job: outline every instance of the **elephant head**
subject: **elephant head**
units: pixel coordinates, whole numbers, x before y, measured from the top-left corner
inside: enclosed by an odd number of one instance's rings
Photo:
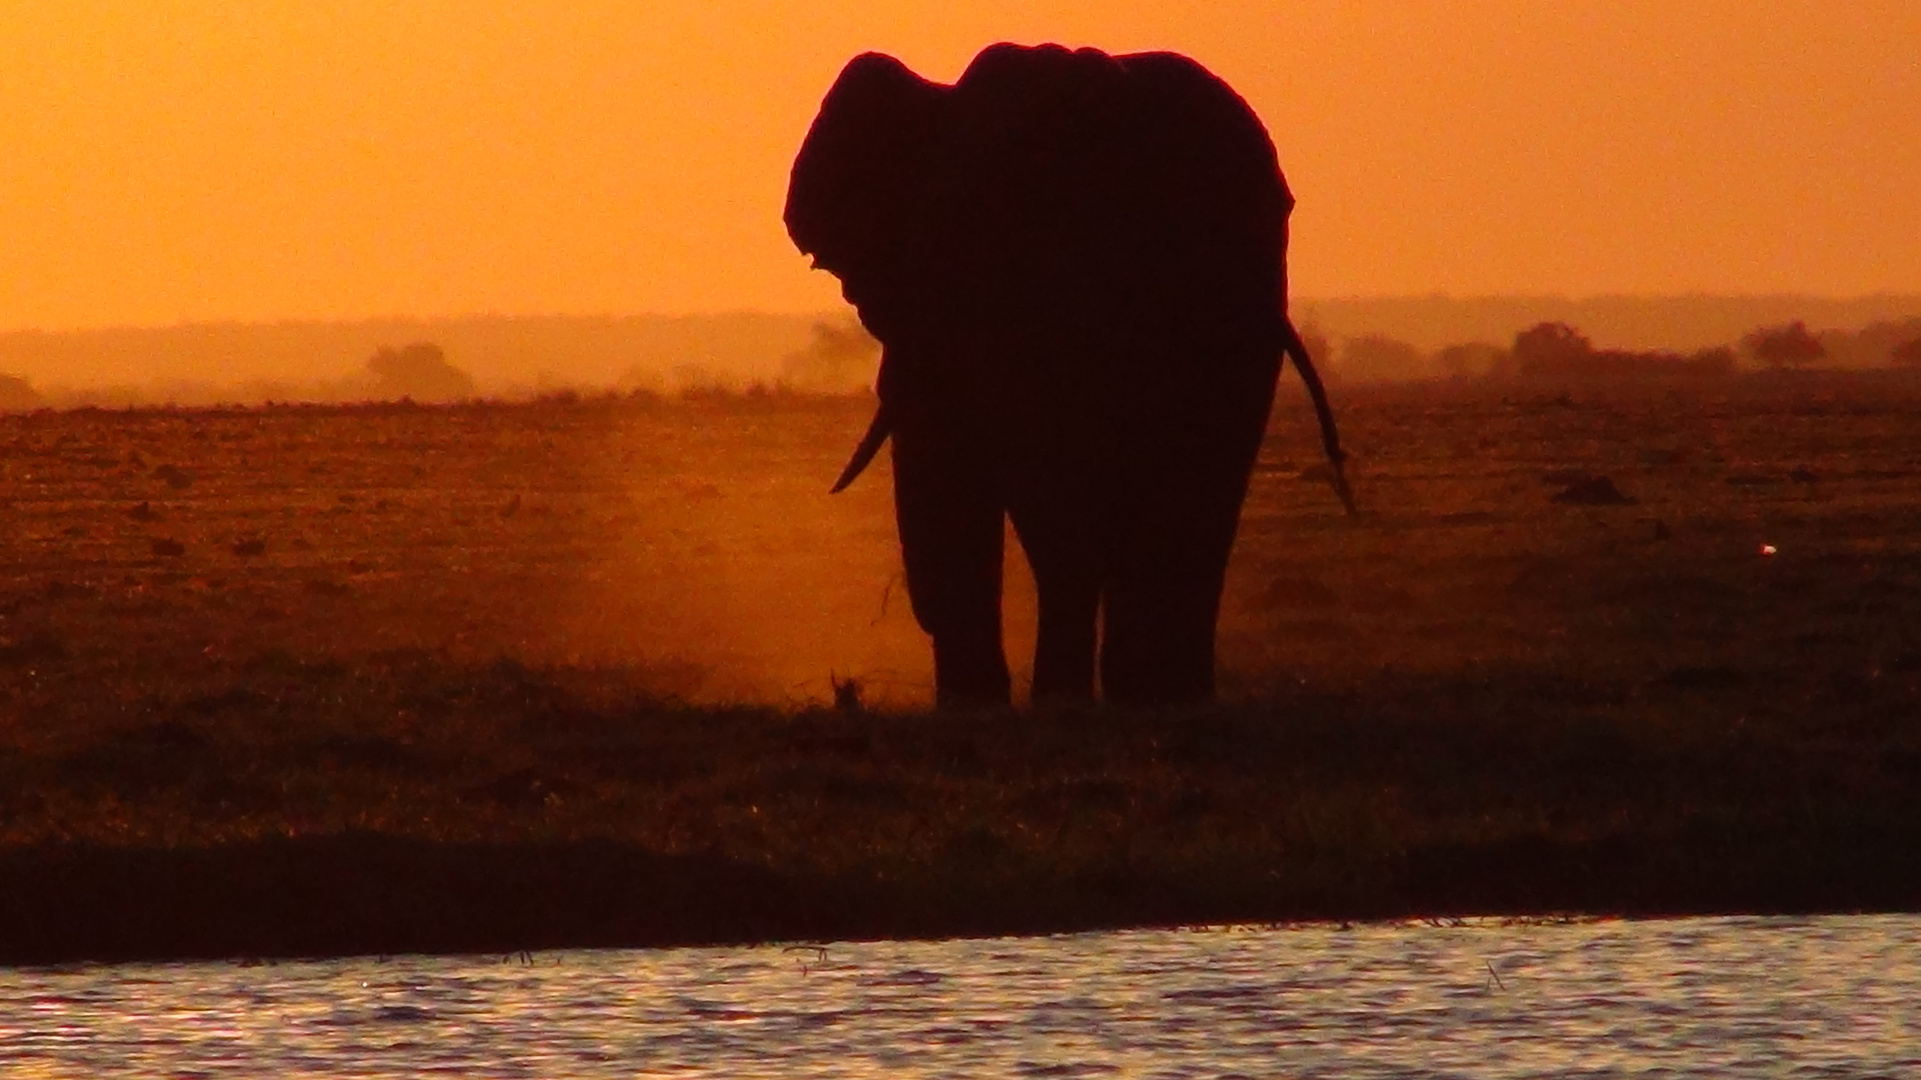
[[[832,491],[838,493],[860,475],[893,431],[885,390],[911,340],[926,338],[932,311],[940,302],[936,281],[943,256],[942,224],[931,211],[946,176],[948,147],[953,129],[950,100],[952,88],[926,80],[889,55],[867,52],[849,61],[827,94],[792,169],[784,219],[795,246],[840,280],[844,298],[854,305],[865,327],[883,344],[882,404]]]
[[[938,178],[940,145],[948,126],[946,119],[947,88],[922,78],[893,57],[867,52],[848,63],[829,92],[793,166],[784,217],[791,239],[818,267],[835,274],[871,332],[884,342],[911,331],[914,312],[912,266],[928,259],[926,205],[930,187]]]

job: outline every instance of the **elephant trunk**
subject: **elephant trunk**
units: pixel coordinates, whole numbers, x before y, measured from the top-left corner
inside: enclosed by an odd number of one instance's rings
[[[1357,516],[1358,510],[1344,472],[1346,455],[1340,446],[1334,418],[1324,387],[1303,342],[1291,321],[1283,316],[1282,325],[1284,335],[1283,352],[1294,358],[1297,369],[1308,391],[1317,414],[1325,451],[1331,470],[1331,481],[1348,515]]]
[[[829,494],[837,494],[852,484],[869,465],[891,433],[892,420],[884,401],[877,409],[872,421],[846,466],[831,489]]]

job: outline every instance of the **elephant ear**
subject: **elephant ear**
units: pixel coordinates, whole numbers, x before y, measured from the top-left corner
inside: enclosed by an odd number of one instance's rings
[[[849,61],[828,93],[793,165],[784,216],[789,235],[799,249],[846,282],[850,273],[887,272],[920,213],[948,88],[920,77],[892,56],[869,52]]]

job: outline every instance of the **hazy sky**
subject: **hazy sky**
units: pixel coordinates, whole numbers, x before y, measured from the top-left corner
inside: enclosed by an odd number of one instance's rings
[[[779,216],[790,159],[839,65],[861,49],[891,51],[928,76],[951,80],[980,46],[1003,39],[1187,51],[1229,79],[1267,120],[1298,198],[1293,266],[1296,294],[1921,291],[1921,3],[1914,0],[1568,0],[1012,3],[971,0],[629,0],[421,0],[414,2],[0,0],[0,328],[409,314],[818,310],[838,303],[836,286],[790,249]]]

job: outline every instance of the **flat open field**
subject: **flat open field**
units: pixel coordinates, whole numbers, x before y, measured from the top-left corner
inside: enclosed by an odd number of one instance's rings
[[[839,497],[825,491],[867,420],[867,401],[781,397],[468,406],[46,413],[0,417],[0,961],[163,955],[272,954],[1044,929],[1121,923],[1492,912],[1840,909],[1921,905],[1921,381],[1799,372],[1697,384],[1556,389],[1490,384],[1337,390],[1363,517],[1348,520],[1321,479],[1310,412],[1289,377],[1247,506],[1222,620],[1223,705],[1174,713],[927,714],[928,658],[899,586],[885,467]],[[1030,642],[1031,600],[1015,558],[1008,611],[1016,666]],[[868,713],[831,712],[832,676],[857,678]],[[1600,475],[1631,502],[1556,501]]]

